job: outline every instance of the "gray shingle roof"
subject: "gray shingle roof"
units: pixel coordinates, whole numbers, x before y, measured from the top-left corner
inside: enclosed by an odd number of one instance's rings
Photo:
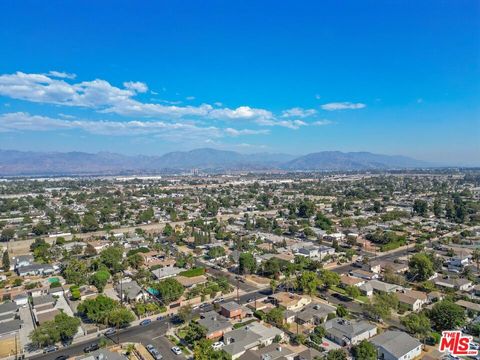
[[[404,355],[415,349],[419,346],[421,346],[420,342],[406,333],[401,331],[387,331],[370,339],[371,342],[376,346],[381,348],[387,352],[391,354],[397,358],[400,358]]]

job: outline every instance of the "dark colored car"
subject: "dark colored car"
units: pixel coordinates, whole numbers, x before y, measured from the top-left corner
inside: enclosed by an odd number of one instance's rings
[[[67,360],[69,357],[66,355],[61,355],[57,357],[56,356],[55,360]]]
[[[98,343],[94,343],[84,348],[84,352],[86,352],[86,353],[98,350],[100,348]]]

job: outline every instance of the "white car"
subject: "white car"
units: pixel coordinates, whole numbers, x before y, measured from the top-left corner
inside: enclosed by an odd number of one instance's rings
[[[179,347],[175,346],[171,348],[171,350],[174,354],[178,355],[182,354],[182,350]]]
[[[212,348],[215,350],[219,350],[221,347],[225,346],[224,342],[223,341],[220,341],[216,342],[212,344]]]

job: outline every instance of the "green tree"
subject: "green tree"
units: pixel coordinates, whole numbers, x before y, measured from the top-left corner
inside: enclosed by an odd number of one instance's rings
[[[327,353],[326,360],[347,360],[347,355],[344,349],[335,349],[335,350],[331,350]]]
[[[0,237],[0,241],[10,241],[15,235],[15,229],[12,227],[5,227],[4,229],[3,227]]]
[[[212,340],[202,339],[197,341],[194,349],[194,360],[231,360],[231,356],[228,355],[225,351],[221,350],[217,351],[213,350],[212,345]]]
[[[421,313],[420,314],[412,313],[408,315],[401,318],[401,322],[405,327],[409,333],[420,338],[424,338],[430,333],[431,329],[431,324],[429,318],[425,314]]]
[[[75,317],[71,317],[66,314],[62,312],[54,317],[54,321],[58,330],[60,337],[61,341],[66,341],[72,339],[77,332],[80,325],[80,319]]]
[[[65,279],[67,283],[71,284],[82,285],[87,282],[87,276],[88,272],[87,265],[85,261],[76,259],[71,259],[67,264],[62,271],[62,275]]]
[[[82,302],[78,305],[77,310],[79,313],[84,315],[93,322],[106,324],[108,319],[109,312],[120,307],[118,302],[104,295],[100,295],[93,299],[88,299]]]
[[[32,232],[36,235],[38,236],[47,234],[49,229],[45,222],[41,221],[40,221],[32,227]]]
[[[359,344],[353,347],[352,352],[356,360],[377,360],[378,354],[377,349],[373,344],[366,340],[362,340]]]
[[[433,275],[435,271],[434,269],[434,265],[429,256],[425,253],[418,253],[413,255],[409,262],[409,271],[412,277],[416,281],[424,281],[429,279]]]
[[[435,329],[439,331],[446,330],[453,330],[458,328],[462,326],[465,322],[465,312],[462,307],[454,303],[449,300],[443,300],[443,301],[436,303],[428,314],[428,316],[432,322]]]
[[[137,253],[127,257],[127,261],[126,259],[128,266],[129,266],[135,269],[139,269],[144,263],[144,258],[138,253]]]
[[[361,294],[361,293],[360,289],[356,286],[351,285],[346,287],[345,290],[348,296],[349,296],[354,299],[358,298]]]
[[[316,273],[311,271],[304,271],[297,279],[297,289],[307,294],[312,295],[317,292],[317,288],[320,284],[320,281]]]
[[[32,331],[29,336],[33,344],[40,347],[53,344],[61,340],[66,341],[72,339],[77,332],[80,324],[80,319],[66,315],[63,312],[55,316],[54,320],[45,322]]]
[[[100,256],[100,260],[112,273],[116,273],[122,270],[123,268],[122,262],[124,249],[119,246],[111,246],[101,251]]]
[[[210,248],[207,253],[207,256],[211,259],[216,259],[216,258],[225,256],[226,253],[224,248],[221,246],[216,246],[211,248]]]
[[[327,231],[331,231],[332,229],[333,222],[322,213],[321,212],[317,212],[315,219],[315,226],[323,230]]]
[[[10,269],[10,260],[9,255],[7,250],[6,249],[3,253],[2,258],[2,267],[5,272],[8,272]]]
[[[113,327],[119,328],[123,327],[127,325],[135,319],[134,315],[131,311],[124,307],[116,307],[108,312],[106,318],[106,324]]]
[[[322,269],[320,272],[320,280],[324,285],[327,288],[332,288],[330,287],[335,286],[339,285],[340,281],[340,276],[336,273],[330,270]]]
[[[239,261],[239,271],[241,274],[245,274],[254,273],[256,268],[256,262],[254,257],[251,253],[247,252],[245,252],[240,254]]]
[[[314,215],[315,213],[315,205],[312,201],[308,200],[302,200],[298,207],[298,214],[297,212],[298,217],[304,218],[308,218]]]
[[[178,300],[182,296],[184,292],[184,287],[176,279],[172,278],[168,278],[155,283],[151,286],[158,291],[157,297],[166,305],[172,302]]]
[[[267,314],[267,321],[271,323],[278,327],[280,327],[283,325],[283,321],[284,313],[283,309],[282,309],[278,307],[271,309]]]
[[[50,253],[50,244],[48,244],[45,240],[40,238],[36,238],[34,242],[30,245],[30,249],[33,253],[34,258],[38,261],[39,261],[47,263],[50,261],[51,254]]]
[[[177,315],[182,321],[182,322],[186,322],[189,321],[192,315],[192,306],[190,305],[183,305],[185,306],[181,306],[178,310]]]
[[[90,232],[95,231],[99,229],[99,225],[96,218],[94,214],[90,212],[87,212],[83,217],[81,223],[81,231],[84,232]]]
[[[139,222],[142,223],[146,223],[150,221],[154,218],[154,212],[152,207],[151,207],[146,210],[140,212],[139,215]]]
[[[348,311],[346,307],[342,304],[337,305],[336,314],[339,317],[343,317],[341,318],[348,316]]]
[[[325,337],[326,333],[326,331],[324,327],[318,324],[310,335],[310,340],[319,345],[321,345],[324,337]]]
[[[192,321],[191,321],[186,328],[184,339],[190,347],[194,347],[197,341],[204,339],[207,334],[207,329],[196,322]]]
[[[424,217],[427,215],[428,209],[428,204],[425,200],[417,199],[414,202],[413,207],[413,211],[420,216]]]
[[[168,223],[167,223],[164,228],[162,234],[167,237],[171,237],[173,235],[174,231],[174,230],[170,224]]]
[[[90,277],[90,283],[96,287],[99,291],[101,294],[103,291],[110,278],[110,273],[106,270],[100,270],[96,272]]]

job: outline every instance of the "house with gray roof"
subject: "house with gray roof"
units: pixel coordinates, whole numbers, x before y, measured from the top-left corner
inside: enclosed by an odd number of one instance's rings
[[[326,331],[326,337],[338,344],[342,346],[355,345],[361,341],[371,338],[377,334],[377,327],[374,325],[366,321],[353,321],[340,318],[335,318],[328,321],[323,325]]]
[[[177,267],[171,266],[173,267],[165,267],[156,269],[152,271],[152,272],[156,279],[160,280],[176,276],[177,275],[181,272],[183,271],[183,270]]]
[[[292,349],[281,344],[272,343],[273,344],[254,350],[250,350],[246,351],[243,355],[238,358],[241,360],[294,360],[297,355]]]
[[[15,269],[17,269],[24,266],[28,266],[34,263],[34,259],[33,255],[29,255],[31,254],[27,255],[19,255],[13,258],[14,262]]]
[[[14,333],[18,331],[21,327],[23,323],[20,319],[14,319],[4,322],[2,322],[0,328],[0,336],[1,336]]]
[[[231,355],[232,359],[236,359],[243,355],[248,350],[271,345],[276,336],[283,340],[285,335],[282,331],[275,327],[268,327],[263,324],[256,322],[257,323],[252,323],[242,327],[225,333],[223,338],[226,345],[221,349]]]
[[[210,311],[203,314],[199,320],[197,320],[197,323],[207,329],[206,339],[214,339],[222,337],[224,333],[232,330],[232,325],[228,319],[214,311]]]
[[[322,303],[311,303],[306,305],[302,310],[296,313],[296,321],[300,324],[305,324],[310,323],[308,324],[316,325],[324,322],[327,318],[329,313],[336,313],[336,308],[332,306]]]
[[[0,316],[5,316],[7,315],[12,317],[13,318],[18,310],[18,306],[17,304],[13,302],[8,301],[1,304],[0,305]]]
[[[422,344],[416,339],[404,332],[400,331],[387,331],[370,339],[370,341],[377,349],[379,358],[386,360],[409,360],[418,357],[422,351]]]
[[[43,264],[33,263],[32,264],[24,266],[17,267],[16,270],[19,276],[36,276],[40,275],[41,276],[53,274],[55,272],[55,268],[51,265],[47,264]]]
[[[132,280],[133,281],[123,282],[119,283],[116,287],[117,292],[120,298],[122,298],[127,301],[138,301],[147,298],[148,296],[147,292],[140,287],[137,282]]]

